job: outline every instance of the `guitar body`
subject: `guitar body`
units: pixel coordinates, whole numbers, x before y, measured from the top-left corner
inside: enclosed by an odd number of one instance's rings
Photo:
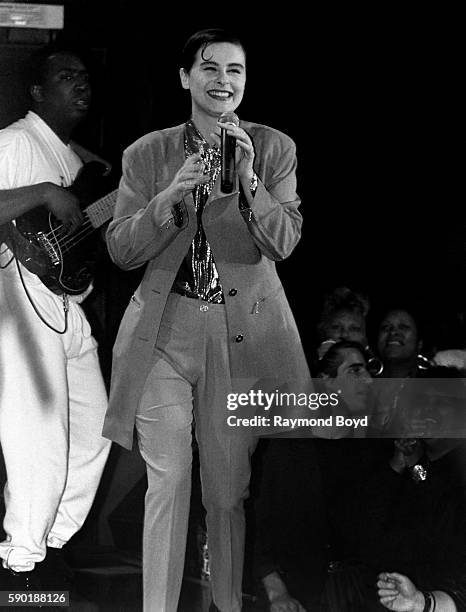
[[[108,199],[104,213],[96,221],[90,214],[94,206],[100,202],[94,202],[108,191],[104,176],[105,166],[98,162],[90,162],[81,168],[73,184],[68,189],[78,197],[85,221],[73,234],[66,234],[62,228],[62,224],[43,206],[36,207],[16,219],[16,225],[11,224],[9,245],[21,263],[31,272],[37,275],[48,288],[55,293],[75,295],[84,292],[91,283],[96,261],[102,242],[97,228],[111,218],[117,191],[110,193],[102,201]]]

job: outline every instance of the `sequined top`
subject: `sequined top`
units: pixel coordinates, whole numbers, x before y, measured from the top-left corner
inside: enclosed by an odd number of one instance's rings
[[[186,158],[196,153],[200,153],[204,168],[204,174],[210,174],[210,180],[206,183],[197,186],[193,191],[193,197],[197,218],[197,230],[188,252],[179,269],[173,287],[174,291],[196,298],[215,303],[225,303],[222,288],[210,245],[207,240],[202,223],[202,214],[206,203],[221,169],[221,153],[218,147],[209,145],[190,119],[185,125],[184,146]]]

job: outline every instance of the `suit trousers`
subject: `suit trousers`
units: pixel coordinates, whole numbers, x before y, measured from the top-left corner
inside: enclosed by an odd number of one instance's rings
[[[47,327],[39,318],[28,299],[13,262],[6,270],[0,271],[0,438],[7,474],[5,493],[6,512],[3,525],[7,537],[0,545],[0,555],[4,566],[17,571],[28,571],[45,558],[46,546],[61,548],[81,527],[91,507],[111,445],[101,434],[107,399],[97,354],[97,345],[91,334],[90,326],[80,306],[70,301],[67,333],[59,334]],[[29,276],[28,288],[31,298],[44,319],[57,329],[64,329],[64,314],[62,298],[49,291],[38,278]]]
[[[224,304],[212,304],[170,293],[164,312],[155,349],[154,364],[144,388],[136,419],[139,448],[147,466],[148,486],[145,503],[143,553],[144,611],[149,612],[176,612],[182,582],[188,522],[191,480],[193,418],[199,450],[202,497],[206,515],[213,601],[221,612],[236,612],[241,610],[245,528],[243,503],[249,494],[250,460],[256,441],[251,431],[233,432],[227,428],[227,394],[232,392],[229,362],[229,342]]]

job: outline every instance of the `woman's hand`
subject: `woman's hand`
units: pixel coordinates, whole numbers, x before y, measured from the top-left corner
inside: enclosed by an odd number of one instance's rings
[[[180,203],[182,199],[198,185],[208,182],[210,178],[210,174],[204,175],[204,165],[201,160],[201,155],[198,153],[192,155],[186,159],[182,167],[178,170],[169,186],[158,195],[163,194],[163,198],[159,205],[153,210],[154,221],[157,226],[162,226],[173,218],[173,207]]]
[[[187,158],[181,168],[179,169],[171,183],[165,190],[171,205],[175,205],[181,201],[183,197],[193,190],[197,186],[209,181],[210,176],[204,174],[204,165],[201,160],[201,155],[197,153]]]
[[[245,180],[249,183],[254,174],[254,170],[253,166],[255,157],[254,147],[251,139],[244,129],[231,123],[218,123],[218,129],[211,135],[219,148],[221,145],[221,129],[225,129],[228,135],[236,138],[236,170],[239,178]]]

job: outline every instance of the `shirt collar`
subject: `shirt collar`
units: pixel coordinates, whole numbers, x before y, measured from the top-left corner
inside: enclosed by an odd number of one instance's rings
[[[201,152],[201,156],[205,151],[211,150],[216,151],[220,149],[215,145],[210,145],[206,139],[203,136],[195,125],[192,119],[189,119],[185,125],[185,140],[187,152],[190,156],[195,153]]]

